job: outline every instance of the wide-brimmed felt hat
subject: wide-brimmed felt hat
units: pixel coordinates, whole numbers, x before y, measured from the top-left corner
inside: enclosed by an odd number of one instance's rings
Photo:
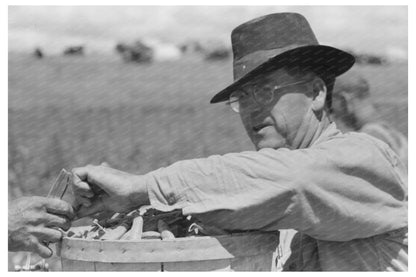
[[[339,49],[324,45],[320,45],[307,21],[302,15],[295,13],[276,13],[257,18],[242,24],[233,30],[231,36],[233,55],[233,68],[234,82],[230,85],[218,93],[211,99],[210,103],[216,103],[228,100],[230,94],[239,87],[257,75],[287,66],[299,66],[303,68],[311,70],[321,77],[326,80],[333,78],[340,75],[350,69],[355,62],[355,58],[350,54]]]

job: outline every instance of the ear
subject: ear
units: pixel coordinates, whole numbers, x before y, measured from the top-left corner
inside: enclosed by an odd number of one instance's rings
[[[319,112],[323,110],[325,106],[326,99],[327,93],[327,89],[325,84],[323,80],[316,78],[313,82],[313,88],[312,86],[313,91],[312,110],[315,112]]]

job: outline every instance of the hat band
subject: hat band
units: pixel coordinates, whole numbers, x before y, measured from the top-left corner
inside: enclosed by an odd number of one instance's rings
[[[234,81],[242,78],[248,73],[257,67],[266,62],[272,58],[285,52],[299,47],[306,46],[305,44],[292,44],[285,47],[275,49],[265,50],[261,50],[253,52],[244,56],[238,60],[234,61],[233,69]]]

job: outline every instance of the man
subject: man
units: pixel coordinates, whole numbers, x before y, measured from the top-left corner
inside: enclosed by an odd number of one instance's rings
[[[244,126],[257,151],[216,155],[201,159],[180,161],[142,176],[133,175],[106,167],[90,166],[73,169],[76,199],[83,205],[77,213],[81,216],[104,210],[123,211],[149,203],[163,212],[181,208],[184,214],[192,214],[204,222],[229,230],[252,230],[275,231],[282,229],[297,229],[299,239],[293,241],[291,256],[285,266],[286,270],[371,270],[376,271],[407,270],[407,213],[405,169],[387,145],[365,134],[342,134],[329,119],[332,86],[335,77],[348,70],[354,64],[354,58],[349,54],[331,47],[319,45],[306,19],[302,15],[291,13],[279,13],[257,18],[238,26],[231,34],[234,57],[234,83],[213,97],[211,103],[227,101],[233,110],[239,113]]]
[[[333,95],[333,107],[332,112],[335,121],[338,127],[342,131],[357,131],[366,133],[375,137],[383,141],[389,145],[398,156],[407,168],[408,160],[408,145],[407,138],[383,119],[372,102],[370,96],[370,87],[367,81],[355,71],[350,71],[338,78],[335,84]]]
[[[27,251],[36,253],[45,258],[52,256],[52,251],[46,243],[59,241],[62,237],[62,232],[56,228],[60,228],[64,230],[68,230],[72,220],[75,216],[71,205],[64,201],[50,198],[33,196],[34,197],[22,197],[9,202],[8,213],[8,251]]]

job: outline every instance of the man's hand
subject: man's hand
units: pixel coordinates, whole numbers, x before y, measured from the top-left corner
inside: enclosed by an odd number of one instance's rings
[[[73,188],[77,203],[80,204],[79,210],[77,212],[78,217],[82,217],[103,211],[123,212],[139,206],[149,204],[149,200],[147,194],[147,188],[142,176],[129,174],[106,166],[90,166],[77,168],[73,169]]]
[[[10,202],[9,201],[8,224],[8,231],[9,251],[27,251],[34,252],[45,258],[52,256],[52,251],[46,243],[59,241],[62,237],[62,232],[56,228],[60,228],[64,230],[68,230],[74,217],[74,212],[71,205],[64,201],[50,198],[33,196],[35,197],[23,197]]]

